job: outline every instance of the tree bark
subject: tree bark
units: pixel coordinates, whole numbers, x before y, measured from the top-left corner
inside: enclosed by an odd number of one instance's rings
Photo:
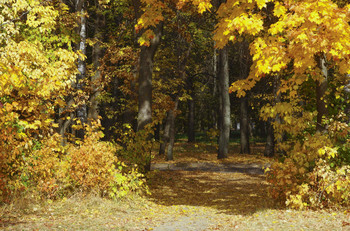
[[[75,7],[77,12],[80,12],[80,22],[79,26],[80,26],[79,30],[80,42],[78,46],[78,50],[84,55],[86,55],[86,47],[87,29],[85,2],[86,1],[77,1]],[[78,60],[78,68],[79,74],[77,75],[76,84],[76,89],[79,90],[83,90],[84,86],[83,85],[83,81],[86,76],[86,63],[83,57],[79,57]],[[76,110],[76,115],[77,119],[81,122],[82,125],[86,123],[87,121],[87,106],[84,98],[80,98],[78,104],[79,105],[77,109]],[[84,129],[80,129],[76,131],[76,137],[80,138],[84,138]]]
[[[195,97],[193,85],[192,79],[189,79],[188,83],[191,97],[192,98],[188,100],[188,127],[187,132],[188,138],[188,142],[191,143],[195,142],[195,104],[194,97]]]
[[[169,129],[169,143],[167,148],[167,152],[166,159],[168,161],[173,160],[173,150],[175,139],[175,117],[176,119],[175,113],[178,107],[179,100],[178,97],[175,101],[175,105],[174,109],[169,111],[169,120],[170,124]]]
[[[101,76],[100,65],[101,65],[100,60],[103,54],[103,51],[101,47],[102,34],[100,29],[104,26],[104,21],[101,14],[97,12],[95,20],[95,32],[94,36],[96,41],[95,45],[94,43],[92,58],[93,64],[93,69],[95,73],[91,78],[92,86],[92,93],[90,97],[90,104],[87,116],[89,120],[97,120],[99,116],[99,108],[98,97],[100,94],[101,89],[99,88]],[[99,10],[99,4],[96,0],[97,10]]]
[[[213,74],[213,89],[212,93],[213,99],[217,99],[218,92],[217,81],[217,64],[218,66],[217,59],[217,49],[215,48],[215,44],[214,42],[213,58],[212,62],[213,68],[212,72]],[[214,104],[212,108],[212,116],[213,120],[212,124],[212,128],[217,129],[218,127],[218,109],[217,104]]]
[[[267,122],[266,124],[267,128],[267,136],[265,148],[264,155],[267,157],[273,157],[274,155],[274,130],[272,124],[273,120],[270,118]]]
[[[249,123],[248,102],[248,98],[247,96],[240,98],[240,135],[241,153],[244,154],[250,154],[249,134]]]
[[[248,100],[248,96],[245,96],[240,99],[240,134],[241,140],[240,138],[241,152],[242,154],[246,153],[249,154],[250,152],[249,135],[249,113],[248,111],[249,107]],[[249,74],[251,62],[250,58],[249,49],[249,44],[246,42],[242,42],[239,47],[240,71],[240,79],[246,79]]]
[[[151,41],[149,46],[142,46],[140,53],[140,59],[139,82],[139,88],[138,92],[139,94],[138,98],[139,102],[138,109],[138,130],[142,130],[147,124],[151,123],[152,119],[152,85],[153,63],[153,59],[161,39],[161,24],[158,24],[154,30],[155,36]]]
[[[167,145],[170,139],[170,130],[171,118],[168,110],[167,114],[163,131],[162,142],[161,140],[159,151],[159,155],[164,155],[166,150]]]
[[[230,108],[229,85],[229,79],[228,56],[228,48],[226,47],[219,51],[219,71],[218,75],[220,90],[220,101],[221,105],[220,109],[221,118],[220,122],[221,122],[220,128],[219,137],[218,159],[227,158],[229,146],[230,129],[231,125],[230,114]]]
[[[316,81],[316,95],[317,115],[317,121],[316,130],[320,132],[322,132],[327,129],[323,126],[322,122],[324,115],[325,117],[328,113],[326,102],[326,92],[328,85],[328,69],[326,65],[326,60],[323,54],[319,56],[321,57],[317,57],[318,61],[318,65],[321,71],[323,79],[319,81]]]

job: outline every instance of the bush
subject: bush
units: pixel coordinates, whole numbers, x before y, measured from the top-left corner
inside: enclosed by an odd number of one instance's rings
[[[69,183],[68,174],[68,162],[66,158],[66,148],[62,147],[60,144],[62,138],[57,134],[53,135],[44,139],[43,139],[36,149],[29,155],[23,167],[22,175],[27,176],[23,183],[26,187],[39,192],[47,197],[54,197],[63,192],[63,191]]]
[[[279,148],[287,154],[281,156],[280,160],[272,164],[270,168],[266,170],[268,183],[271,183],[269,192],[272,197],[282,202],[285,202],[287,206],[298,209],[311,208],[320,208],[334,206],[345,206],[349,205],[350,182],[348,174],[349,172],[349,151],[350,129],[346,121],[346,117],[341,113],[324,122],[324,126],[328,128],[323,132],[316,132],[312,113],[293,111],[296,108],[286,105],[282,105],[278,112],[285,121],[274,125],[281,141],[283,133],[288,136],[288,140],[279,144]],[[276,110],[274,111],[270,108],[265,108],[262,115],[266,117],[272,117],[276,116]],[[296,119],[289,119],[295,115]],[[289,113],[286,108],[291,110]]]
[[[116,166],[118,160],[115,156],[116,148],[111,143],[100,141],[103,135],[102,132],[94,132],[88,130],[83,141],[76,145],[70,145],[67,151],[68,153],[67,157],[69,161],[69,175],[71,178],[72,184],[74,187],[87,192],[93,190],[97,190],[105,194],[108,192],[109,185],[114,181],[114,177],[117,171]]]
[[[338,153],[339,147],[332,147],[332,140],[325,134],[316,133],[315,135],[306,134],[304,143],[297,141],[287,158],[283,161],[273,163],[270,169],[267,169],[267,179],[271,184],[270,191],[270,195],[274,198],[285,202],[287,206],[298,209],[313,208],[319,208],[335,206],[345,206],[349,205],[350,191],[350,180],[349,176],[350,170],[350,166],[344,165]]]
[[[136,164],[137,167],[141,173],[147,173],[150,169],[151,161],[153,157],[152,152],[153,147],[156,141],[154,139],[150,138],[153,134],[152,128],[148,126],[144,129],[136,132],[132,130],[131,126],[127,124],[124,124],[125,130],[122,134],[123,134],[123,138],[122,138],[121,142],[124,147],[118,150],[118,156],[124,160],[128,163],[132,164]]]
[[[25,156],[21,165],[16,173],[10,172],[5,172],[6,177],[0,179],[0,200],[5,201],[5,194],[9,190],[15,190],[15,187],[9,187],[8,181],[10,174],[17,186],[27,192],[38,192],[41,197],[54,199],[55,198],[67,196],[77,191],[87,194],[92,191],[111,198],[116,198],[123,197],[133,192],[139,194],[143,192],[148,192],[143,173],[142,175],[135,166],[130,169],[115,156],[118,147],[114,144],[100,140],[103,136],[102,132],[98,130],[99,125],[93,123],[93,126],[85,126],[85,136],[84,140],[70,143],[66,146],[61,146],[62,137],[57,134],[47,137],[33,145],[32,152]]]
[[[286,202],[287,206],[294,208],[300,209],[307,208],[319,208],[339,206],[350,206],[350,179],[349,175],[350,171],[350,166],[345,166],[332,170],[326,160],[319,160],[315,169],[307,175],[307,181],[297,186],[297,191],[294,193],[290,193]]]

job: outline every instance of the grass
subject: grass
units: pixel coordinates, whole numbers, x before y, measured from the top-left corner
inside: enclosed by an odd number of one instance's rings
[[[350,209],[337,210],[303,211],[289,210],[268,197],[267,189],[268,185],[263,176],[238,173],[227,173],[192,171],[154,171],[149,174],[149,186],[152,194],[142,198],[134,196],[121,200],[108,200],[92,194],[87,196],[77,194],[70,198],[65,198],[55,201],[45,201],[37,200],[33,197],[19,197],[10,205],[4,205],[0,207],[0,229],[9,230],[153,230],[191,230],[189,227],[198,227],[192,230],[350,230]],[[191,144],[183,143],[177,143],[175,147],[175,162],[221,162],[216,159],[216,149],[204,143]],[[271,160],[262,156],[263,145],[253,147],[254,155],[240,155],[236,153],[236,144],[232,144],[228,160],[222,160],[234,163],[265,163]],[[163,162],[162,157],[156,157],[155,162]]]

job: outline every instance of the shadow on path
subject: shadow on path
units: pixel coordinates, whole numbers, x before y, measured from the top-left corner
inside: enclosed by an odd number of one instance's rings
[[[165,171],[163,170],[182,171],[201,171],[218,172],[227,173],[234,172],[250,174],[254,174],[263,175],[264,171],[263,169],[269,166],[268,164],[264,165],[251,163],[253,164],[226,163],[219,163],[201,162],[189,163],[185,162],[183,163],[153,163],[151,166],[151,170],[158,170]]]
[[[206,171],[197,171],[193,165],[191,171],[177,170],[176,169],[165,171],[155,171],[150,183],[150,187],[152,194],[150,198],[157,203],[168,206],[179,205],[199,206],[213,208],[218,210],[227,214],[235,214],[248,215],[260,210],[276,208],[274,201],[268,197],[267,190],[268,184],[265,180],[264,176],[260,174],[249,174],[223,171],[226,169],[221,169],[221,171],[216,171],[212,168]],[[251,168],[256,170],[258,168]]]

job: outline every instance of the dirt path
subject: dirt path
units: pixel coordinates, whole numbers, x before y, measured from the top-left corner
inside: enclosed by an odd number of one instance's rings
[[[265,163],[264,165],[256,163],[245,164],[241,163],[218,163],[202,162],[198,162],[190,163],[186,162],[182,163],[179,163],[155,163],[151,165],[151,170],[159,170],[163,171],[167,170],[176,171],[195,171],[214,172],[218,172],[227,173],[232,172],[232,173],[236,172],[240,173],[264,175],[264,169],[270,165]]]
[[[234,172],[196,171],[167,170],[163,171],[153,171],[149,182],[152,194],[145,198],[136,197],[126,201],[114,201],[97,197],[75,197],[36,205],[33,200],[16,206],[17,210],[13,207],[0,207],[0,229],[9,230],[88,230],[163,231],[169,231],[238,230],[350,230],[350,211],[301,211],[287,210],[276,205],[267,195],[267,185],[263,175]]]
[[[192,212],[181,215],[181,213],[174,216],[169,220],[154,228],[153,230],[208,230],[220,224],[220,219],[214,219],[213,214],[221,214],[238,216],[251,214],[259,210],[275,208],[274,202],[267,199],[267,184],[264,180],[263,172],[261,166],[251,164],[247,165],[241,164],[221,164],[221,165],[206,163],[183,163],[181,164],[171,164],[168,166],[161,164],[154,165],[153,167],[162,171],[158,171],[154,177],[151,183],[152,194],[149,198],[155,203],[170,207],[175,206],[179,206],[185,210],[192,209]],[[256,174],[247,174],[247,172],[254,173]],[[176,170],[180,168],[185,170]]]
[[[160,231],[173,231],[177,230],[184,231],[225,230],[350,230],[350,215],[343,212],[315,211],[303,211],[287,210],[281,207],[268,196],[268,186],[259,164],[235,164],[187,163],[168,164],[170,165],[158,164],[152,166],[157,170],[152,178],[150,186],[152,194],[148,199],[163,208],[159,215],[164,217],[159,220],[156,225],[152,226],[147,230]]]
[[[177,154],[175,161],[164,163],[164,157],[156,157],[152,166],[148,182],[151,194],[145,197],[132,197],[126,200],[110,200],[99,197],[80,197],[66,198],[41,204],[34,201],[18,201],[19,205],[0,207],[0,229],[9,230],[87,230],[164,231],[243,230],[350,230],[350,210],[340,211],[302,211],[288,210],[275,203],[268,195],[268,185],[263,174],[263,168],[271,159],[264,158],[262,154],[258,155],[244,155],[232,153],[226,160],[217,160],[215,149],[211,149],[207,145],[185,144],[176,144]],[[256,146],[253,153],[258,153],[262,147]]]

